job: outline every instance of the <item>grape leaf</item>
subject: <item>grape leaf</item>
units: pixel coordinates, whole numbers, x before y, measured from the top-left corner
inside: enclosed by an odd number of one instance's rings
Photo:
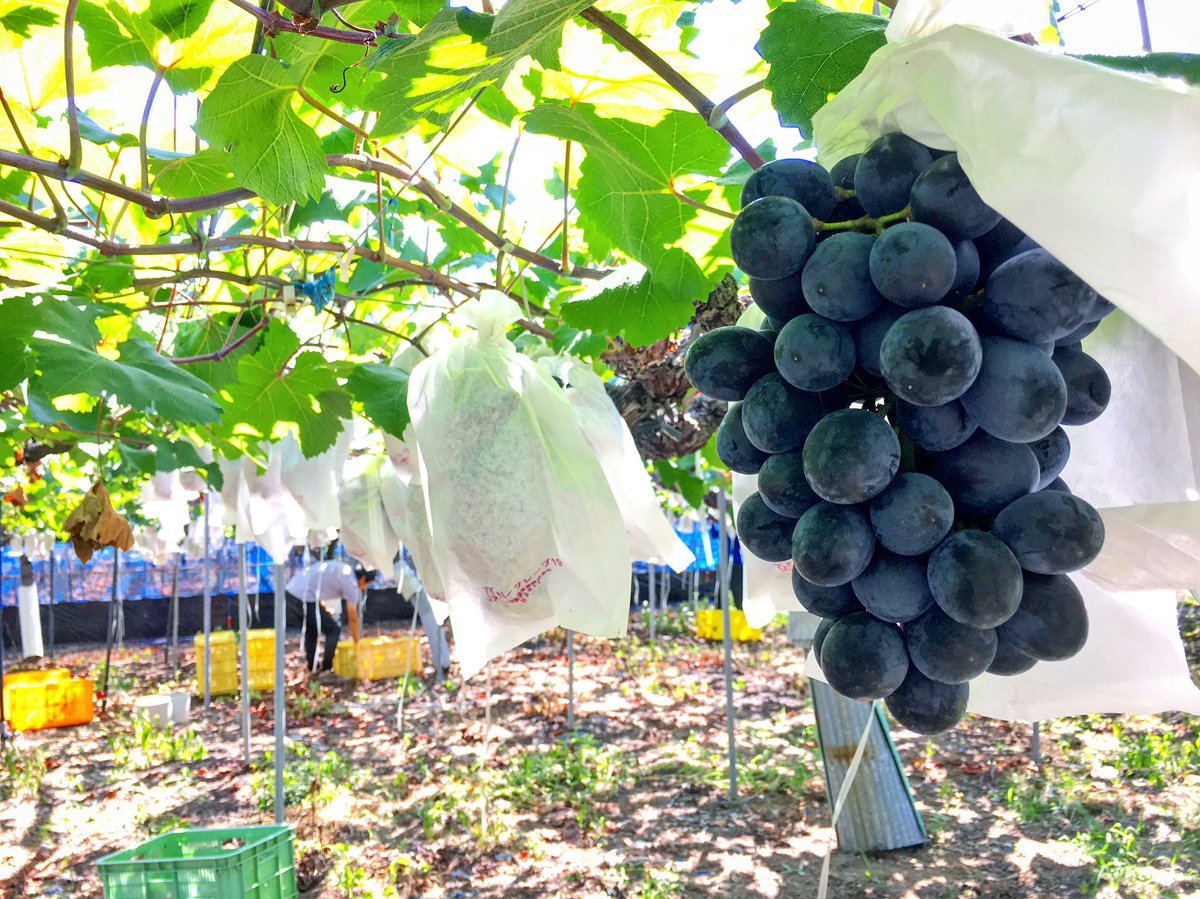
[[[154,0],[147,10],[150,24],[173,40],[180,40],[188,37],[195,33],[203,23],[214,0]]]
[[[308,69],[300,66],[290,66],[264,56],[249,56],[230,65],[201,106],[195,128],[196,132],[214,148],[229,148],[229,162],[239,183],[259,194],[267,202],[281,204],[318,197],[323,189],[326,166],[323,147],[316,133],[295,114],[289,103],[295,90],[303,81]]]
[[[347,380],[346,387],[353,399],[362,404],[364,416],[383,431],[397,437],[401,437],[410,420],[407,404],[407,396],[409,377],[407,372],[379,363],[365,363],[354,366]]]
[[[365,104],[381,114],[372,136],[383,137],[407,132],[421,119],[438,128],[445,127],[456,110],[478,90],[492,84],[503,84],[517,62],[532,54],[542,65],[557,65],[557,48],[563,24],[590,3],[575,0],[565,3],[558,0],[510,0],[495,17],[450,7],[440,10],[412,41],[387,43],[376,55],[372,65],[388,77],[372,89]]]
[[[154,68],[156,64],[152,51],[158,36],[152,27],[140,17],[130,15],[117,4],[102,4],[86,0],[80,3],[76,12],[76,21],[83,30],[87,48],[87,55],[93,70],[116,65],[130,65]]]
[[[29,8],[17,8],[0,16],[0,31],[10,32],[24,38],[30,38],[33,28],[55,25],[59,17],[49,9]]]
[[[1136,56],[1081,55],[1073,57],[1110,68],[1129,72],[1150,74],[1165,78],[1172,77],[1179,78],[1195,86],[1200,86],[1200,54],[1159,52]]]
[[[241,359],[237,365],[237,381],[226,386],[221,392],[223,429],[232,436],[252,435],[265,439],[277,439],[295,426],[302,453],[311,459],[333,445],[342,429],[341,420],[352,416],[350,398],[339,385],[334,367],[317,352],[296,353],[300,345],[300,339],[287,326],[276,324],[268,328],[258,351]]]
[[[728,159],[729,150],[722,138],[693,113],[670,111],[656,124],[651,126],[623,119],[601,118],[593,107],[583,104],[572,107],[549,105],[537,107],[525,117],[527,130],[578,142],[588,150],[573,192],[590,249],[598,256],[615,247],[654,271],[669,247],[683,237],[687,223],[696,217],[696,210],[680,201],[671,190],[674,180],[684,174],[717,175]]]
[[[180,324],[173,346],[173,355],[182,358],[207,355],[217,351],[241,337],[255,323],[243,315],[240,319],[233,313],[219,313],[213,316],[190,320]],[[236,362],[246,355],[255,351],[262,337],[254,337],[239,345],[220,360],[190,363],[187,370],[218,390],[236,379]],[[233,328],[236,319],[238,326]]]
[[[95,395],[102,392],[114,396],[122,403],[178,421],[204,423],[218,420],[221,410],[208,396],[211,389],[207,384],[162,357],[149,345],[139,340],[130,340],[120,345],[120,360],[114,361],[85,347],[34,337],[33,346],[41,376],[38,380],[39,387],[51,396],[80,393]]]
[[[178,198],[195,197],[238,187],[239,183],[231,169],[230,154],[213,148],[206,148],[194,155],[151,166],[157,173],[153,186],[156,193],[169,197]]]
[[[757,45],[757,51],[771,67],[765,82],[782,125],[797,127],[806,137],[811,135],[813,115],[835,94],[861,72],[871,54],[885,44],[886,19],[855,13],[836,12],[816,0],[794,0],[781,4],[768,15],[768,24]]]
[[[639,280],[604,289],[593,297],[565,303],[560,309],[563,320],[574,327],[623,335],[629,343],[639,346],[651,343],[666,336],[686,323],[695,311],[695,301],[704,300],[708,292],[706,279],[693,259],[681,250],[673,248],[662,256],[656,268],[643,274]]]

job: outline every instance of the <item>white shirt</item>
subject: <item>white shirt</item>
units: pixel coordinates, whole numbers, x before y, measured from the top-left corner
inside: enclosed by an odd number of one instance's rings
[[[285,590],[306,602],[321,601],[339,598],[355,604],[359,597],[359,590],[352,566],[344,562],[333,560],[328,560],[313,564],[308,569],[297,572],[285,585]]]

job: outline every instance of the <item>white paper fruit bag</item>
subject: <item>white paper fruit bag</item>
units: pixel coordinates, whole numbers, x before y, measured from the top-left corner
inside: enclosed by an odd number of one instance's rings
[[[562,382],[566,396],[585,438],[598,459],[614,495],[619,500],[630,552],[634,559],[666,564],[678,572],[685,570],[696,558],[679,538],[659,505],[653,484],[637,449],[631,432],[607,393],[602,381],[587,364],[571,356],[558,356],[540,360],[543,367]]]
[[[630,561],[620,511],[593,451],[584,439],[561,388],[532,361],[516,352],[504,332],[521,315],[516,304],[502,295],[489,292],[462,312],[477,331],[436,353],[412,370],[408,399],[429,516],[432,551],[450,609],[457,656],[466,677],[475,673],[491,658],[556,625],[599,636],[620,636],[626,631]]]
[[[384,466],[390,467],[387,458],[381,455],[360,455],[347,460],[344,471],[344,482],[340,495],[341,541],[348,554],[361,562],[368,568],[384,572],[391,572],[395,554],[399,551],[400,540],[390,521],[383,501],[381,480]]]
[[[450,612],[444,598],[445,590],[432,551],[428,512],[413,443],[411,424],[405,431],[404,438],[392,438],[388,448],[401,499],[400,507],[390,522],[412,558],[416,575],[425,591],[438,623],[444,623]]]

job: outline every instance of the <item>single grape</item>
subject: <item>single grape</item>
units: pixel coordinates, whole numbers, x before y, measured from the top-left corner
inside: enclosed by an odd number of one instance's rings
[[[1071,493],[1072,492],[1067,484],[1061,477],[1057,477],[1039,492],[1046,492],[1055,491],[1067,493]]]
[[[756,330],[771,342],[773,347],[776,345],[781,328],[774,327],[771,318],[765,318],[764,323]]]
[[[849,583],[867,567],[875,550],[875,542],[866,513],[859,507],[822,502],[812,507],[802,515],[794,530],[792,538],[792,557],[795,569],[808,582],[821,586],[835,587]]]
[[[944,303],[953,304],[973,293],[979,281],[980,267],[979,255],[972,241],[965,240],[953,243],[956,262],[955,279],[943,300]]]
[[[1083,425],[1095,420],[1104,412],[1111,398],[1112,389],[1110,380],[1099,362],[1080,349],[1061,348],[1054,351],[1053,362],[1066,382],[1066,405],[1062,422],[1067,425]]]
[[[1000,223],[985,234],[974,240],[980,259],[980,269],[981,283],[986,282],[987,277],[1001,264],[1016,255],[1038,247],[1035,242],[1009,221],[1001,219]]]
[[[854,594],[867,611],[884,621],[903,623],[919,617],[933,605],[934,599],[929,589],[925,573],[926,564],[923,558],[897,555],[883,550],[878,550],[866,569],[851,582]]]
[[[1055,480],[1065,467],[1070,455],[1070,442],[1066,433],[1061,427],[1057,427],[1049,435],[1028,444],[1039,462],[1040,475],[1037,490],[1045,489],[1051,482]]]
[[[855,169],[862,154],[853,154],[840,160],[829,170],[834,187],[851,191],[855,189],[854,181]]]
[[[1037,460],[1029,446],[1000,440],[979,430],[961,445],[951,450],[933,455],[930,461],[930,472],[947,489],[959,514],[976,515],[994,515],[1018,498],[1035,490],[1039,474]]]
[[[969,699],[969,685],[965,683],[949,685],[930,680],[914,666],[911,666],[903,683],[885,700],[886,707],[899,724],[918,734],[930,736],[950,730],[965,716]]]
[[[1000,222],[1001,216],[981,199],[959,163],[957,154],[951,153],[938,159],[922,172],[914,183],[910,193],[910,203],[914,221],[926,223],[936,228],[952,240],[972,239],[986,234]]]
[[[918,308],[934,305],[944,298],[955,283],[957,262],[953,245],[940,231],[928,225],[907,221],[891,227],[875,240],[869,255],[869,272],[874,285],[887,300],[906,308]]]
[[[701,393],[718,400],[733,401],[742,400],[750,388],[767,373],[774,371],[774,357],[771,342],[755,330],[732,326],[711,330],[695,339],[688,348],[684,362],[685,374],[691,384]]]
[[[945,539],[929,557],[926,574],[931,593],[941,609],[955,621],[977,628],[993,628],[1005,621],[1014,614],[1020,602],[1022,589],[1022,570],[1015,556],[1001,540],[986,532],[968,529],[959,531]]]
[[[949,450],[959,446],[975,433],[978,425],[966,412],[960,401],[956,399],[942,405],[930,406],[919,406],[898,399],[896,405],[897,419],[901,432],[922,449],[938,452]]]
[[[789,158],[770,161],[754,172],[746,182],[741,193],[741,205],[745,207],[754,201],[769,196],[780,196],[787,197],[799,203],[815,218],[828,221],[836,203],[833,181],[829,172],[819,164],[805,159]]]
[[[929,150],[918,142],[900,133],[890,133],[877,138],[860,157],[855,167],[854,182],[856,198],[867,213],[876,217],[900,211],[906,206],[913,185],[919,176],[933,162]]]
[[[1080,569],[1094,561],[1102,549],[1105,531],[1101,517],[1089,503],[1071,494],[1047,490],[1021,497],[1001,510],[993,523],[993,534],[1007,545],[1024,569],[1043,574],[1062,574]]]
[[[917,619],[908,623],[905,629],[905,639],[912,662],[924,675],[940,683],[953,684],[964,683],[983,673],[992,662],[996,653],[997,639],[995,630],[975,628],[955,621],[935,605]]]
[[[942,405],[963,395],[976,379],[982,360],[982,346],[976,330],[962,314],[950,308],[938,306],[911,312],[900,318],[885,335],[880,352],[880,361],[883,377],[899,398],[911,403],[927,406]]]
[[[716,451],[719,459],[732,471],[744,474],[754,474],[760,471],[763,464],[770,458],[770,454],[764,452],[755,447],[745,433],[740,403],[733,403],[728,409],[717,431],[716,440]]]
[[[856,362],[859,367],[870,374],[879,377],[883,376],[880,364],[880,349],[886,334],[899,318],[909,311],[890,303],[885,303],[877,310],[867,317],[851,324],[856,348]]]
[[[1108,315],[1115,311],[1117,307],[1104,297],[1097,295],[1094,303],[1087,316],[1087,321],[1094,322],[1098,322]]]
[[[827,415],[814,427],[805,441],[803,452],[804,471],[810,485],[819,496],[833,503],[854,504],[868,500],[886,488],[898,471],[900,458],[899,441],[886,419],[863,410],[847,409]]]
[[[803,390],[817,392],[832,388],[845,381],[852,371],[855,363],[855,346],[853,338],[846,328],[819,315],[811,313],[796,317],[785,325],[775,346],[775,363],[779,372],[786,381]]]
[[[913,472],[900,472],[886,489],[870,501],[870,519],[878,542],[892,552],[905,556],[919,556],[929,552],[945,538],[953,525],[955,514],[953,502],[943,486],[931,476]]]
[[[737,533],[742,545],[756,557],[768,562],[779,562],[787,560],[791,554],[791,536],[796,524],[796,519],[782,516],[767,507],[758,494],[754,492],[743,502],[737,511],[736,522]]]
[[[997,634],[997,651],[992,663],[987,669],[987,673],[1003,676],[1011,676],[1023,673],[1036,665],[1037,659],[1023,652],[1007,641],[998,629]]]
[[[797,518],[821,500],[809,486],[804,476],[802,451],[792,451],[773,455],[763,463],[758,473],[758,491],[766,504],[777,513]]]
[[[812,652],[819,666],[821,658],[821,650],[826,636],[838,619],[834,618],[822,618],[814,633],[812,645]]]
[[[753,277],[748,278],[749,291],[754,302],[768,316],[781,326],[795,317],[812,311],[805,300],[802,289],[802,279],[803,269],[778,280],[765,280]]]
[[[824,618],[837,619],[853,613],[863,611],[863,607],[856,597],[850,585],[846,584],[830,587],[813,584],[808,581],[793,567],[791,575],[792,587],[797,600],[806,611]]]
[[[883,622],[864,611],[841,618],[826,634],[821,651],[822,672],[832,688],[847,698],[864,700],[884,698],[895,691],[904,680],[909,668],[909,661],[901,631],[896,625]]]
[[[737,214],[730,231],[730,246],[733,259],[740,269],[748,275],[764,279],[780,279],[799,271],[812,253],[816,243],[815,230],[809,213],[797,202],[786,197],[768,196],[750,203]]]
[[[1003,337],[984,337],[982,341],[982,361],[977,378],[961,398],[964,408],[983,430],[1001,439],[1026,443],[1041,439],[1053,431],[1063,419],[1067,403],[1067,386],[1053,360],[1040,350],[1024,342]]]
[[[777,372],[772,372],[759,379],[747,392],[742,405],[742,421],[745,432],[750,441],[761,450],[770,453],[788,452],[801,447],[809,433],[822,417],[821,401],[817,395],[800,390],[787,383]]]
[[[871,279],[869,260],[875,237],[857,232],[843,232],[834,234],[819,244],[803,269],[802,284],[805,298],[812,310],[829,319],[842,322],[857,321],[869,315],[881,306],[884,300]]]
[[[1038,660],[1059,661],[1075,656],[1086,642],[1088,631],[1088,615],[1080,591],[1066,575],[1047,575],[1025,572],[1022,603],[1013,616],[998,628],[998,635],[1016,649]]]
[[[1099,326],[1101,322],[1097,319],[1096,321],[1086,322],[1068,335],[1054,341],[1054,349],[1068,347],[1080,349],[1080,345],[1083,339],[1095,331]]]
[[[1013,257],[999,266],[988,278],[984,293],[984,309],[990,320],[1008,336],[1032,342],[1052,341],[1069,334],[1084,323],[1095,302],[1096,293],[1046,250],[1038,248]]]

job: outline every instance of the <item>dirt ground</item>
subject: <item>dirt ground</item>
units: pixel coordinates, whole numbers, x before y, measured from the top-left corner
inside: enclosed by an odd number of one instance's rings
[[[398,681],[314,682],[304,673],[297,639],[289,640],[287,820],[295,827],[298,882],[305,897],[766,897],[816,897],[819,872],[832,835],[801,650],[788,644],[780,627],[769,629],[763,641],[736,645],[734,659],[740,798],[728,800],[721,647],[692,636],[690,612],[676,612],[651,645],[641,624],[625,641],[577,640],[574,735],[568,734],[565,635],[559,631],[499,659],[486,675],[434,683],[431,669],[409,681],[401,720]],[[1041,773],[1030,759],[1031,727],[976,717],[932,741],[896,728],[893,734],[930,841],[924,847],[864,855],[833,853],[828,896],[930,899],[1065,896],[1200,896],[1200,720],[1179,715],[1136,718],[1100,716],[1043,723]],[[251,765],[244,763],[238,697],[216,697],[209,712],[195,706],[192,726],[162,733],[131,719],[132,698],[192,681],[190,647],[175,678],[160,648],[128,647],[114,654],[107,711],[89,726],[19,734],[0,771],[0,896],[100,897],[96,859],[169,830],[272,822],[271,695],[251,698]],[[69,651],[58,659],[77,673],[100,674],[103,650]],[[1182,625],[1193,643],[1200,640],[1196,608],[1188,606]]]

